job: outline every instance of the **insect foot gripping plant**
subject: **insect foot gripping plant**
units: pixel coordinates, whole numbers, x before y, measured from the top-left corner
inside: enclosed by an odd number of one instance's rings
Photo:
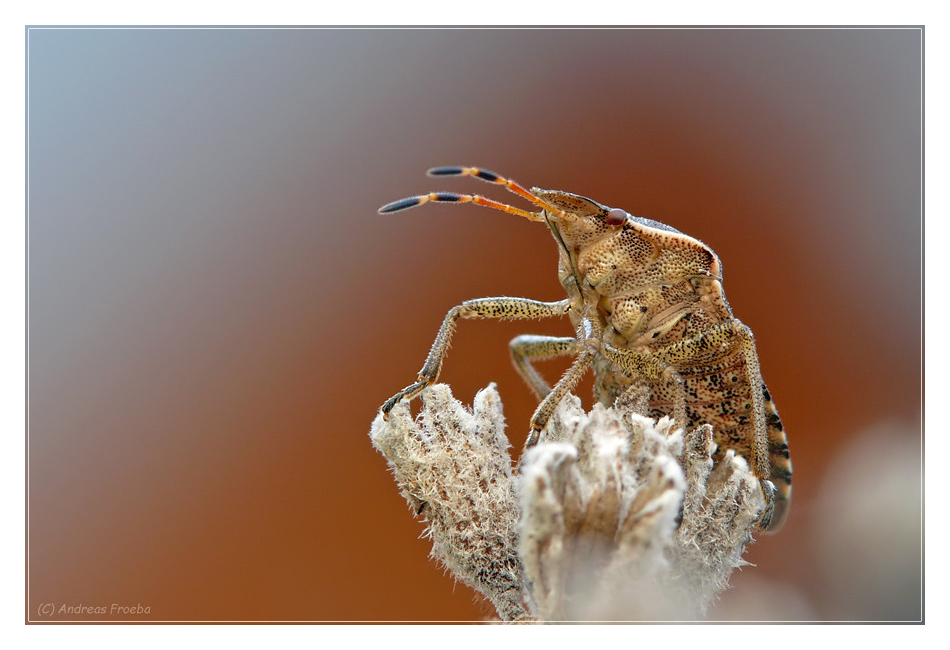
[[[435,193],[403,199],[380,208],[384,214],[431,202],[469,202],[546,223],[559,247],[559,277],[569,297],[556,303],[509,297],[473,299],[449,310],[416,381],[395,395],[382,406],[378,427],[392,426],[399,407],[431,386],[437,379],[457,320],[471,318],[528,319],[568,315],[575,329],[574,337],[518,336],[510,343],[514,364],[541,402],[531,419],[519,480],[525,482],[543,450],[537,443],[550,443],[558,426],[552,419],[582,375],[592,368],[595,374],[595,396],[601,405],[621,408],[637,402],[646,416],[659,419],[671,413],[678,429],[710,431],[712,456],[719,473],[745,459],[763,506],[751,527],[775,532],[785,519],[791,495],[791,466],[783,427],[761,376],[752,332],[734,317],[723,293],[719,258],[705,244],[668,226],[566,192],[526,188],[489,171],[471,167],[446,167],[429,170],[432,176],[472,176],[504,187],[542,208],[538,214],[473,194]],[[533,360],[572,355],[575,361],[552,389],[532,365]],[[541,600],[528,600],[531,613],[564,611],[542,607]],[[522,512],[521,544],[530,535]],[[615,466],[620,482],[629,468]],[[525,579],[534,584],[524,556]],[[374,424],[374,441],[385,439]],[[428,441],[431,436],[424,427],[418,434]],[[464,463],[456,462],[462,475],[468,470]],[[420,513],[433,504],[424,500]],[[706,508],[709,493],[701,501]]]

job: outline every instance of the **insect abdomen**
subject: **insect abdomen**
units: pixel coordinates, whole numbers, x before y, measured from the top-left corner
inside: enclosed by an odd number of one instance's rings
[[[770,397],[768,390],[763,384],[763,393],[766,416],[768,440],[770,474],[769,478],[776,487],[776,491],[773,513],[769,528],[776,531],[782,524],[787,515],[790,504],[792,487],[792,467],[786,433],[776,408]]]

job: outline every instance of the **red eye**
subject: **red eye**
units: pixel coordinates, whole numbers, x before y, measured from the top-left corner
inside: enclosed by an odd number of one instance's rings
[[[613,226],[620,226],[626,222],[628,215],[623,209],[614,208],[609,210],[606,216],[606,224]]]

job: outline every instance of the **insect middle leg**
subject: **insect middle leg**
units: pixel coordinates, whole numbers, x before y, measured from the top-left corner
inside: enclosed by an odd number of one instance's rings
[[[493,297],[467,301],[449,310],[441,326],[424,364],[418,375],[418,380],[395,395],[384,404],[381,410],[386,416],[398,402],[404,399],[412,399],[437,380],[441,370],[442,363],[459,319],[534,319],[561,316],[570,310],[570,299],[554,302],[544,302],[524,298],[504,297]]]
[[[591,340],[585,341],[576,340],[576,344],[580,347],[581,351],[570,368],[565,373],[554,387],[545,396],[532,416],[530,423],[530,430],[525,445],[526,449],[533,446],[539,442],[541,433],[545,428],[561,402],[590,368],[596,351],[591,344]]]
[[[509,345],[514,365],[534,393],[540,402],[551,392],[551,388],[534,367],[530,361],[578,354],[581,350],[583,344],[577,339],[572,337],[555,337],[535,335],[521,335],[513,338]]]

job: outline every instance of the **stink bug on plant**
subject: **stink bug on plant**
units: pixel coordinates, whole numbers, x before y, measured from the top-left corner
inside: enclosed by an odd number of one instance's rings
[[[660,417],[671,413],[678,427],[713,426],[718,459],[729,449],[744,457],[760,481],[767,506],[758,526],[771,533],[781,528],[790,503],[792,470],[784,428],[762,378],[752,330],[735,318],[723,292],[721,264],[716,254],[705,244],[666,225],[567,192],[525,188],[514,181],[477,167],[440,167],[429,170],[429,176],[471,176],[503,187],[542,208],[534,213],[475,194],[433,193],[407,198],[382,206],[380,213],[395,212],[431,202],[473,203],[546,224],[559,247],[559,278],[569,297],[556,303],[510,297],[481,298],[464,302],[448,311],[417,380],[388,400],[381,409],[386,416],[398,401],[412,399],[437,379],[458,319],[530,319],[568,315],[576,331],[573,337],[517,336],[510,345],[515,366],[541,402],[531,418],[527,446],[536,444],[558,405],[588,370],[593,369],[595,398],[607,406],[644,385],[649,387],[650,416]],[[532,365],[532,361],[567,355],[575,357],[572,365],[552,388]]]

